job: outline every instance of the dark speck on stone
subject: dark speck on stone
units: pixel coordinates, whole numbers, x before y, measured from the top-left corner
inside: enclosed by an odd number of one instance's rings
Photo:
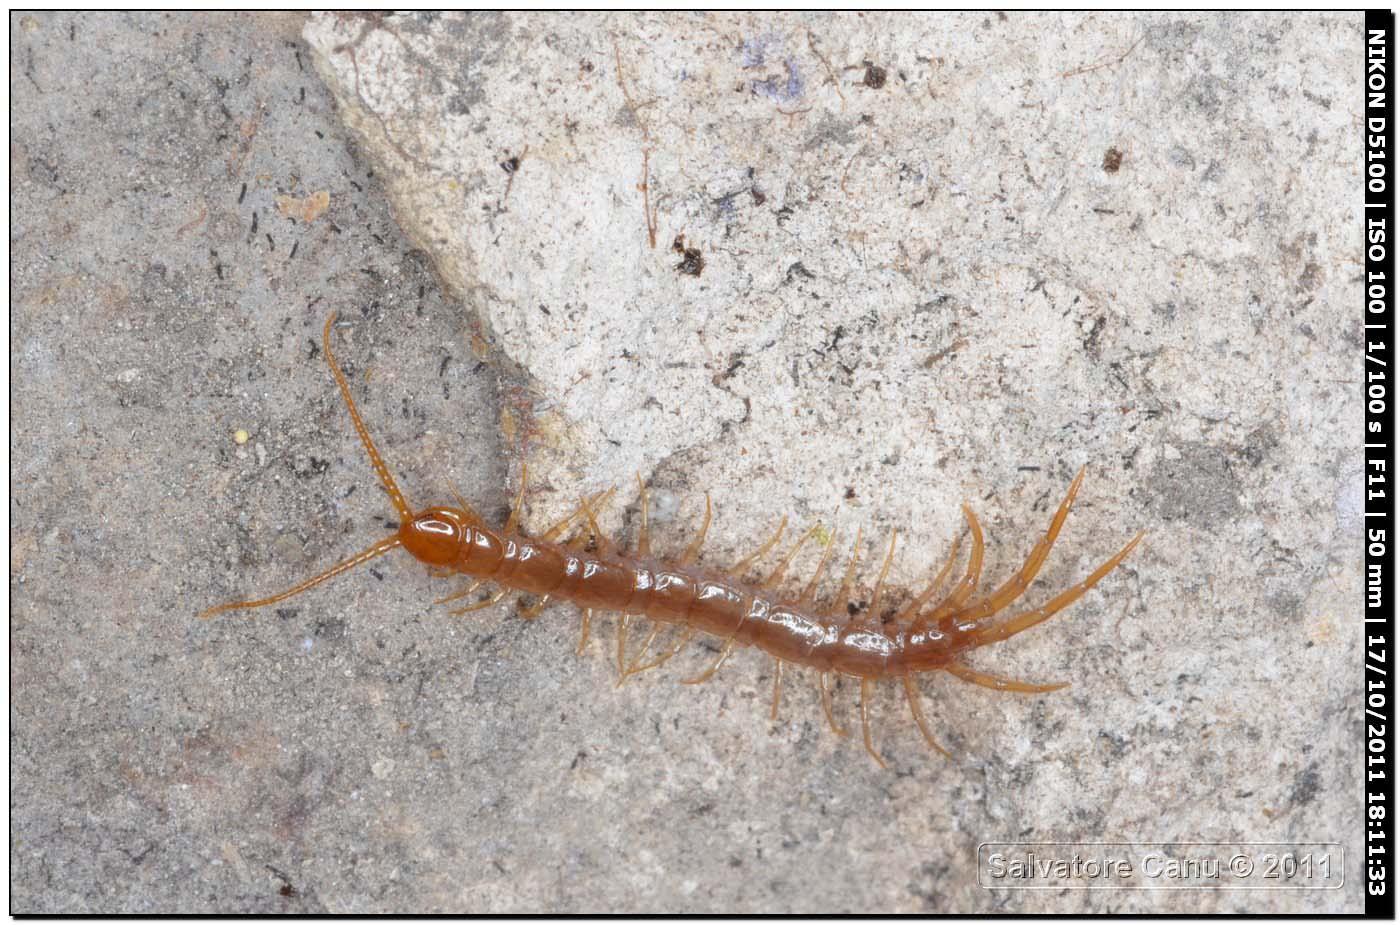
[[[682,261],[676,266],[676,270],[680,273],[697,277],[701,275],[705,267],[705,261],[702,253],[698,248],[688,247],[682,250]]]

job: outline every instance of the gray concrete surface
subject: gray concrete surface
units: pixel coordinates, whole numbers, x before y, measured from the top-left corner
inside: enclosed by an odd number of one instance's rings
[[[1357,577],[1360,569],[1354,153],[1357,17],[476,17],[13,17],[12,884],[15,911],[1340,911],[1360,908]],[[1080,464],[1092,474],[1040,588],[1068,585],[1140,527],[1152,531],[1142,553],[1065,616],[977,659],[987,671],[1075,682],[1061,695],[1021,699],[934,679],[926,703],[956,760],[929,755],[888,691],[875,708],[887,773],[825,728],[811,679],[790,674],[780,723],[767,720],[771,668],[746,654],[700,689],[671,683],[707,653],[613,689],[610,621],[576,659],[577,619],[563,606],[528,624],[508,604],[456,621],[430,603],[445,587],[400,557],[255,616],[193,621],[208,603],[281,588],[378,538],[391,519],[314,344],[330,306],[346,321],[338,346],[372,427],[411,500],[445,501],[453,484],[497,516],[524,459],[536,470],[535,524],[583,490],[643,472],[657,493],[666,542],[692,528],[699,489],[715,491],[714,562],[722,563],[783,512],[810,523],[845,499],[841,527],[906,533],[901,584],[946,550],[965,498],[988,521],[992,577],[1014,568]],[[1350,883],[1334,893],[1026,893],[978,887],[975,845],[993,841],[1343,841]],[[607,522],[629,537],[636,520],[622,503]]]

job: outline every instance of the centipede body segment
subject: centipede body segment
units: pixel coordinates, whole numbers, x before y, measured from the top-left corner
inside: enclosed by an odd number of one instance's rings
[[[781,590],[786,569],[799,549],[819,532],[810,528],[771,570],[752,583],[747,575],[781,540],[787,520],[752,554],[723,572],[702,567],[696,562],[712,518],[708,493],[702,523],[679,557],[668,561],[652,554],[646,487],[641,485],[639,531],[634,555],[618,549],[599,528],[596,516],[613,491],[580,498],[576,510],[535,538],[519,531],[525,475],[505,526],[495,530],[459,496],[455,505],[412,511],[372,440],[331,350],[332,314],[323,328],[324,352],[367,455],[401,520],[396,533],[288,590],[267,598],[226,603],[205,610],[200,616],[267,606],[290,598],[401,546],[437,573],[465,575],[471,583],[439,601],[454,603],[488,582],[498,587],[485,601],[453,610],[459,615],[493,604],[512,589],[539,597],[521,616],[534,619],[550,601],[570,601],[582,610],[582,654],[596,613],[617,612],[621,614],[616,653],[619,681],[667,663],[699,633],[718,639],[719,653],[706,669],[682,683],[699,684],[713,677],[738,647],[755,647],[774,659],[773,718],[777,717],[785,666],[812,668],[818,673],[823,711],[834,733],[849,734],[835,719],[828,677],[834,673],[858,680],[863,744],[877,763],[884,766],[870,731],[868,701],[873,683],[899,679],[916,725],[929,745],[943,754],[920,704],[916,679],[939,670],[967,682],[1000,691],[1042,694],[1068,685],[1028,683],[975,670],[964,662],[965,653],[1022,633],[1070,606],[1119,565],[1145,535],[1141,532],[1088,576],[1043,604],[1003,619],[1000,614],[1019,599],[1039,573],[1067,517],[1085,476],[1082,469],[1022,567],[993,591],[979,595],[985,541],[975,513],[962,507],[972,547],[960,577],[944,590],[955,566],[960,540],[926,587],[890,616],[881,609],[898,536],[892,535],[866,609],[854,607],[853,596],[861,536],[858,530],[836,597],[824,605],[816,603],[836,541],[830,534],[814,574],[796,595]],[[636,656],[627,657],[627,633],[638,616],[654,623]],[[652,647],[666,624],[679,627],[678,638],[652,655]],[[563,539],[581,521],[582,533]]]

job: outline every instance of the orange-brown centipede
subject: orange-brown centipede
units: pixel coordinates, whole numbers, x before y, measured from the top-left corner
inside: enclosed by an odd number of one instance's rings
[[[488,581],[500,588],[486,601],[454,611],[456,615],[494,604],[511,588],[541,596],[524,615],[533,619],[550,599],[571,601],[583,610],[581,653],[595,610],[621,611],[617,662],[622,679],[665,663],[699,632],[721,640],[719,655],[706,671],[682,683],[699,683],[711,678],[738,645],[754,645],[775,659],[773,715],[776,719],[783,665],[810,667],[818,672],[823,709],[833,731],[846,735],[833,716],[828,678],[833,672],[859,680],[859,708],[865,747],[881,766],[885,764],[872,743],[866,703],[871,682],[899,678],[916,724],[930,746],[948,756],[932,735],[920,706],[914,678],[939,669],[969,682],[1001,691],[1036,693],[1057,690],[1066,684],[1034,684],[991,675],[969,667],[959,657],[966,651],[1010,638],[1064,610],[1115,568],[1144,537],[1141,532],[1085,579],[1042,605],[1002,621],[996,617],[1026,590],[1040,570],[1068,514],[1085,474],[1080,470],[1049,526],[1020,569],[996,590],[976,598],[985,548],[979,522],[969,507],[962,507],[973,545],[963,575],[935,606],[927,606],[953,569],[958,543],[930,584],[886,621],[880,605],[895,549],[894,535],[863,614],[848,618],[846,605],[853,587],[860,532],[833,606],[820,609],[813,603],[835,542],[829,537],[815,574],[795,597],[777,590],[784,572],[799,548],[818,531],[812,528],[759,584],[746,583],[742,575],[778,543],[787,520],[757,551],[722,573],[694,565],[712,516],[708,493],[701,528],[676,561],[662,561],[651,552],[646,487],[641,485],[640,526],[635,556],[620,552],[599,530],[595,513],[612,491],[581,499],[577,510],[536,537],[525,537],[518,529],[525,477],[504,528],[493,529],[459,496],[456,507],[432,507],[413,513],[371,439],[331,350],[332,313],[323,330],[324,352],[361,441],[401,520],[396,534],[286,591],[268,598],[220,604],[199,615],[276,604],[400,546],[429,567],[474,578],[469,585],[438,602],[457,601]],[[627,620],[637,614],[657,624],[639,656],[625,659]],[[684,629],[677,642],[645,663],[638,664],[663,624],[680,624]],[[582,517],[596,545],[585,551],[580,537],[565,543],[559,539]]]

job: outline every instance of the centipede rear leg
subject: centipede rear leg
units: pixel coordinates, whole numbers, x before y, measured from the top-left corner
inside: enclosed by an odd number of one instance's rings
[[[973,639],[978,646],[1004,641],[1043,622],[1074,603],[1111,571],[1117,567],[1146,534],[1142,531],[1123,548],[1082,581],[1058,595],[1046,604],[1021,614],[1010,620],[999,623],[990,622],[995,618],[986,618],[973,626],[980,627]]]
[[[959,662],[952,662],[944,668],[948,673],[962,680],[997,691],[1023,693],[1047,693],[1070,687],[1070,682],[1037,683],[1020,681],[976,670]]]
[[[971,622],[996,614],[1010,605],[1026,591],[1037,575],[1047,558],[1057,538],[1070,511],[1087,471],[1085,466],[1077,474],[1045,533],[1035,545],[1020,569],[996,590],[973,605],[964,608],[957,616],[958,622]]]

